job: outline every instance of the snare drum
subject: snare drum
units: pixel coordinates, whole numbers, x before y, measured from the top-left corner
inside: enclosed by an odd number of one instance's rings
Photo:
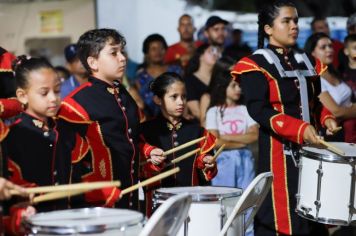
[[[85,235],[118,236],[137,236],[142,229],[144,217],[141,213],[132,210],[104,208],[97,207],[99,208],[88,208],[65,210],[42,213],[37,214],[31,217],[24,223],[26,231],[29,235],[39,235],[43,236],[50,235]]]
[[[208,186],[204,187],[198,186],[194,187],[183,187],[163,188],[155,190],[153,200],[153,208],[155,209],[164,201],[170,197],[182,193],[189,193],[192,197],[192,203],[189,212],[189,218],[181,228],[177,235],[184,236],[184,227],[187,227],[187,235],[192,236],[200,235],[209,236],[217,236],[221,230],[223,225],[233,209],[238,199],[242,193],[242,189],[223,187],[216,187]],[[233,222],[232,226],[228,232],[228,235],[243,235],[243,217],[239,217]]]
[[[348,225],[351,221],[354,213],[355,199],[355,174],[356,146],[355,144],[331,142],[331,144],[337,147],[345,152],[345,156],[340,156],[328,150],[311,147],[303,147],[301,151],[301,158],[299,164],[299,179],[296,210],[299,215],[308,219],[322,223],[337,225]]]

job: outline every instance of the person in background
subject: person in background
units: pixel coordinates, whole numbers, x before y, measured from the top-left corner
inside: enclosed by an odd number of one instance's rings
[[[235,61],[235,62],[246,56],[250,55],[252,53],[252,49],[249,47],[247,43],[243,42],[242,38],[243,36],[243,31],[240,29],[234,29],[232,32],[232,44],[225,49],[223,53],[223,57],[228,58],[231,60]]]
[[[330,37],[330,30],[329,25],[326,18],[324,17],[314,17],[311,23],[311,29],[313,34],[321,32],[324,33]],[[335,39],[332,39],[330,38],[332,42],[333,52],[334,50],[332,65],[333,63],[334,68],[338,68],[339,64],[339,61],[338,56],[340,51],[342,51],[343,47],[343,43]]]
[[[253,55],[241,59],[235,66],[231,72],[235,79],[240,82],[249,115],[260,125],[259,134],[259,153],[257,173],[272,172],[273,178],[271,190],[262,204],[254,220],[255,225],[254,232],[255,236],[296,235],[329,235],[325,226],[302,218],[295,212],[296,204],[296,196],[298,185],[298,169],[293,158],[299,151],[302,144],[320,145],[316,128],[321,126],[326,127],[330,133],[336,132],[337,123],[329,111],[323,107],[318,98],[320,91],[320,75],[326,70],[326,66],[318,60],[293,50],[299,33],[297,9],[293,3],[286,1],[277,1],[262,8],[258,16],[258,50]],[[284,71],[296,70],[307,67],[316,74],[305,77],[306,89],[299,88],[297,77],[288,77],[278,70],[276,65]],[[295,57],[297,55],[303,56],[304,60],[298,63]],[[264,39],[269,41],[268,47],[264,48]],[[300,99],[307,95],[308,99],[305,103]]]
[[[212,71],[214,66],[220,55],[217,48],[208,44],[203,44],[198,48],[193,56],[190,60],[186,69],[186,74],[184,79],[187,91],[187,107],[189,112],[199,121],[202,115],[200,109],[200,101],[203,94],[208,93],[210,81],[211,81]]]
[[[70,74],[69,78],[62,83],[61,92],[61,96],[62,100],[64,98],[71,92],[82,84],[86,82],[87,82],[88,77],[88,73],[87,72],[80,61],[77,55],[77,45],[75,44],[71,44],[67,46],[66,46],[64,50],[64,54],[67,62],[67,67],[71,75]]]
[[[144,61],[137,73],[136,86],[138,90],[140,95],[144,102],[144,110],[145,114],[148,118],[156,116],[159,112],[159,108],[153,101],[153,94],[150,89],[149,86],[150,83],[161,74],[165,72],[174,72],[180,74],[184,73],[183,72],[181,67],[177,65],[169,65],[164,62],[164,57],[166,53],[167,47],[166,41],[162,35],[158,34],[151,34],[144,40],[142,49],[144,54]]]
[[[308,38],[305,45],[305,51],[321,61],[323,64],[328,65],[328,70],[323,73],[321,77],[321,93],[319,96],[321,102],[343,125],[343,121],[349,119],[356,118],[356,104],[352,104],[351,97],[352,99],[352,91],[350,87],[343,81],[340,74],[335,69],[332,63],[334,51],[332,46],[332,42],[329,36],[324,33],[315,33]],[[326,137],[327,140],[345,142],[344,132],[348,132],[348,130],[344,129],[334,136],[330,137]]]
[[[346,28],[347,34],[348,35],[356,34],[356,12],[348,17],[346,24]],[[344,50],[341,50],[338,55],[339,62],[339,66],[338,69],[340,73],[344,73],[347,67],[348,63],[348,59],[344,52]]]
[[[217,48],[219,53],[222,54],[224,50],[225,42],[227,35],[226,25],[230,24],[229,23],[229,22],[223,19],[218,16],[211,16],[207,19],[204,30],[204,35],[207,39],[209,44],[216,47]]]
[[[170,64],[179,64],[182,68],[186,67],[188,62],[194,53],[195,49],[203,43],[200,41],[194,41],[194,34],[196,30],[193,20],[191,16],[187,14],[183,14],[179,19],[178,24],[178,30],[180,37],[180,41],[168,47],[165,57],[165,63]]]

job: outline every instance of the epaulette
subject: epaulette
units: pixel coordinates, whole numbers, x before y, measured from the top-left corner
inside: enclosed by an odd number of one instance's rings
[[[236,80],[238,80],[238,75],[240,75],[247,72],[256,71],[261,71],[261,68],[257,65],[255,61],[254,61],[248,57],[245,57],[236,63],[231,72],[232,77]]]
[[[62,101],[58,114],[58,118],[60,118],[72,123],[77,123],[88,124],[92,123],[88,114],[83,107],[70,97],[66,97],[64,101]]]

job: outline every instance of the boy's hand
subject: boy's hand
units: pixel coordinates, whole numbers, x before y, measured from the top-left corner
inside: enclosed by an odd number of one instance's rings
[[[150,153],[150,157],[152,164],[156,165],[160,165],[166,158],[167,157],[163,156],[163,152],[165,152],[163,150],[159,148],[157,148],[153,149]]]

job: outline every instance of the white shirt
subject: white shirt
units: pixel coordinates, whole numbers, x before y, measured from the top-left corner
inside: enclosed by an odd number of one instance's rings
[[[212,107],[207,111],[206,120],[206,130],[218,130],[220,135],[233,134],[242,134],[246,133],[247,129],[253,125],[257,124],[249,115],[246,106],[242,105],[238,105],[231,107],[226,107],[223,113],[223,118],[221,115],[221,107],[216,106]]]
[[[352,91],[351,89],[346,83],[342,82],[335,86],[331,84],[325,79],[321,77],[321,88],[322,92],[323,92],[327,91],[337,104],[341,106],[350,106],[352,105],[351,101]]]

